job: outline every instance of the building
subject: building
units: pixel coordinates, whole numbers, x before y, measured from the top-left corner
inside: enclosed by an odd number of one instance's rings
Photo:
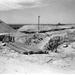
[[[14,33],[16,31],[14,29],[5,23],[1,20],[0,21],[0,41],[6,42],[13,41],[14,41],[14,36],[13,38],[10,34]]]

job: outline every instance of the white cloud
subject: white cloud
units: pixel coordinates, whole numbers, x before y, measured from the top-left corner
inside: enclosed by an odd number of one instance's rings
[[[15,9],[28,8],[39,6],[41,5],[41,0],[0,0],[0,11],[10,10]]]

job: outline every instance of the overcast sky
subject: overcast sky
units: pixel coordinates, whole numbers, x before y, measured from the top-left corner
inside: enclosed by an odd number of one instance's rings
[[[39,22],[36,20],[38,20],[38,16],[41,16],[40,21],[42,23],[59,23],[57,22],[64,23],[75,23],[75,0],[0,0],[0,20],[1,18],[4,22],[9,23],[35,23]]]

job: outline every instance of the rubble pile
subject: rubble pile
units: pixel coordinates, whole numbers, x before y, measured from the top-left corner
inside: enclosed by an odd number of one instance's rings
[[[57,47],[62,43],[61,41],[61,37],[60,36],[56,36],[56,37],[51,38],[47,44],[46,43],[45,49],[48,50],[54,51],[55,48],[57,51]]]
[[[45,35],[41,35],[35,34],[33,35],[31,36],[33,37],[28,37],[25,42],[25,44],[30,45],[34,43],[34,44],[38,44],[39,43],[43,40],[44,36]]]
[[[57,52],[58,45],[59,46],[65,43],[67,43],[63,46],[65,47],[68,47],[68,44],[73,43],[75,40],[75,34],[73,33],[68,32],[67,35],[62,36],[58,35],[60,36],[55,36],[49,39],[51,40],[47,41],[49,42],[45,44],[44,49],[49,51],[56,52]]]

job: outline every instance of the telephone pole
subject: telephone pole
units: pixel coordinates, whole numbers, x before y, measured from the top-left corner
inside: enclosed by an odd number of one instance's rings
[[[40,24],[40,16],[38,16],[38,32],[39,34]]]

